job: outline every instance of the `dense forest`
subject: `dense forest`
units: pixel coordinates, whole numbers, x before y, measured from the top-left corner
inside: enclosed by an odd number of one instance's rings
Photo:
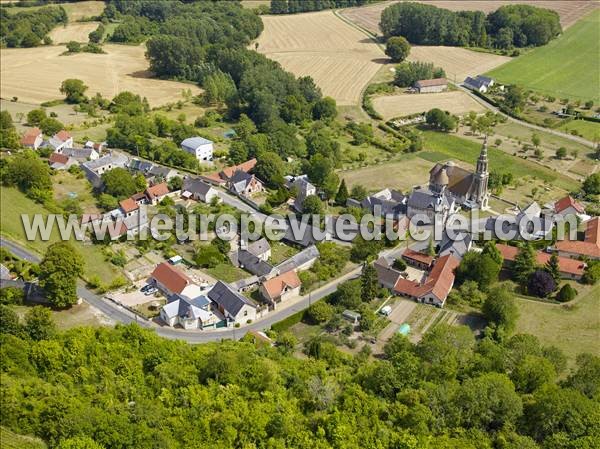
[[[362,6],[372,2],[375,0],[271,0],[270,11],[273,14],[290,14],[313,11],[318,11],[335,8],[344,8],[358,6]]]
[[[389,6],[382,13],[380,27],[385,37],[404,36],[411,44],[487,47],[506,49],[514,47],[539,46],[547,43],[561,32],[559,15],[553,11],[528,5],[506,5],[491,13],[486,17],[484,13],[479,11],[463,11],[455,12],[425,4],[405,2]]]
[[[586,354],[579,357],[575,368],[566,374],[564,357],[556,348],[544,347],[533,336],[517,335],[500,343],[487,338],[477,342],[468,328],[439,325],[415,346],[398,334],[386,345],[384,360],[372,360],[365,350],[353,356],[339,352],[331,342],[318,337],[308,342],[302,357],[291,355],[294,338],[284,332],[277,337],[277,348],[233,341],[193,346],[161,338],[134,325],[105,328],[79,328],[58,334],[44,309],[31,311],[22,324],[7,306],[0,306],[2,369],[1,424],[19,434],[40,436],[52,447],[69,438],[87,436],[106,448],[304,448],[513,449],[593,449],[600,445],[600,359]]]
[[[59,24],[63,23],[67,24],[67,15],[65,9],[60,7],[46,7],[31,11],[22,11],[10,14],[5,7],[0,8],[0,45],[10,47],[34,47],[43,44],[50,44],[51,40],[47,35],[50,30]]]

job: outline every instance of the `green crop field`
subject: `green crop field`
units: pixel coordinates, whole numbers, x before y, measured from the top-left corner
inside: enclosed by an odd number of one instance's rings
[[[566,30],[563,35],[552,41],[547,45],[536,49],[487,73],[487,74],[503,83],[520,85],[547,94],[562,98],[600,101],[599,81],[600,77],[600,66],[597,61],[600,53],[600,10],[597,9]]]

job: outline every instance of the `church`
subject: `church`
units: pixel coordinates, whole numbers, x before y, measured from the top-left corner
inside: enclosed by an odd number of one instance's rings
[[[489,177],[488,164],[487,138],[486,138],[476,165],[476,171],[472,172],[457,166],[451,161],[444,164],[437,163],[430,171],[429,187],[419,187],[414,189],[407,201],[407,217],[411,218],[418,214],[426,214],[431,220],[435,219],[445,222],[448,216],[456,212],[460,206],[470,209],[487,210],[489,201],[488,182]]]

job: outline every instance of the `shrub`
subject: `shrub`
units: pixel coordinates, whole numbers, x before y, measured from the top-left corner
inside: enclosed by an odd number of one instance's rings
[[[577,293],[577,291],[569,284],[565,284],[559,291],[556,297],[557,300],[561,302],[566,302],[570,301],[576,297]]]

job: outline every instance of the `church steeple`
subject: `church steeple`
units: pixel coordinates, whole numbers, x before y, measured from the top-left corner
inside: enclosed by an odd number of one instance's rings
[[[480,155],[478,160],[477,165],[476,173],[481,176],[488,174],[488,162],[487,141],[487,137],[486,135],[484,142]]]

